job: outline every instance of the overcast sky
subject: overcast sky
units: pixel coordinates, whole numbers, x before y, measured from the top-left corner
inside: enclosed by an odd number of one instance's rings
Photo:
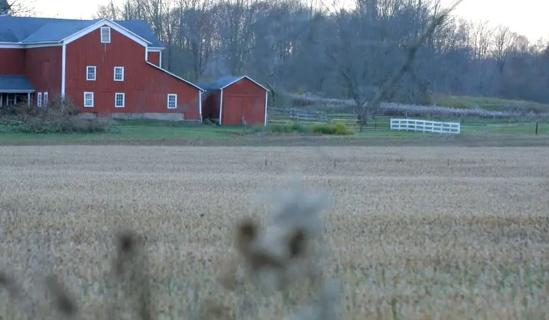
[[[549,12],[549,0],[465,0],[454,13],[469,20],[480,21],[489,21],[493,26],[502,25],[507,25],[515,32],[525,35],[533,41],[543,38],[549,41],[549,18],[546,17]],[[93,17],[99,5],[107,3],[109,0],[88,0],[84,1],[68,0],[23,0],[33,6],[36,15],[46,17],[75,18],[88,19]],[[455,0],[441,0],[446,4],[450,4]],[[336,2],[345,3],[352,3],[352,0],[344,0]],[[329,0],[325,2],[332,2]]]

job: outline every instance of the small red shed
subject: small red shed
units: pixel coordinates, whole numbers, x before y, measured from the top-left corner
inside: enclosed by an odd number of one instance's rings
[[[203,103],[203,118],[216,121],[221,125],[267,125],[268,98],[269,90],[247,75],[240,77],[223,77],[214,83],[208,84],[203,84],[202,88],[206,90]]]

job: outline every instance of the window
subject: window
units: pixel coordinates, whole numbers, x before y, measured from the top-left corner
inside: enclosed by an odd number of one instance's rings
[[[96,66],[87,66],[86,69],[86,80],[89,81],[95,81],[96,79]]]
[[[125,104],[125,94],[123,93],[115,93],[115,107],[118,108],[124,108]]]
[[[114,81],[124,81],[124,67],[120,66],[116,66],[115,68],[114,66]]]
[[[43,95],[43,104],[44,106],[48,106],[49,95],[48,92],[44,92]]]
[[[37,95],[37,107],[42,107],[42,94],[40,91]]]
[[[101,43],[111,43],[111,28],[109,27],[101,27],[100,34],[101,32]]]
[[[177,94],[168,94],[167,99],[167,108],[170,109],[176,109],[177,107]]]
[[[89,108],[94,107],[94,93],[92,92],[84,92],[84,107],[85,107]]]

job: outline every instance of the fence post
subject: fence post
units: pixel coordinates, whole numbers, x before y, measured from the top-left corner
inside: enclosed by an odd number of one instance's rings
[[[535,135],[538,135],[539,126],[539,122],[537,120],[536,122],[535,131]]]

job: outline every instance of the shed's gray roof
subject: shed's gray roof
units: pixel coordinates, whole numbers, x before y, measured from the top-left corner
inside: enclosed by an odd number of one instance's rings
[[[2,75],[0,78],[0,92],[20,93],[33,92],[34,90],[32,86],[28,80],[25,76],[11,75],[6,76]]]
[[[230,76],[227,76],[220,78],[214,82],[210,83],[200,83],[199,86],[206,90],[219,90],[236,81],[240,79],[242,77]]]
[[[0,16],[0,42],[4,42],[28,44],[50,42],[58,42],[75,33],[98,22],[100,20],[78,20],[45,18],[23,17]],[[163,47],[162,43],[156,37],[150,27],[145,21],[137,20],[131,20],[129,21],[114,21],[116,23],[150,42],[152,47]]]
[[[245,75],[246,76],[239,76],[241,77],[233,76],[225,76],[212,83],[200,83],[199,86],[205,90],[210,91],[218,90],[223,89],[230,85],[243,79],[247,79],[254,83],[258,86],[262,88],[267,91],[270,91],[266,87],[262,85],[250,77]]]

